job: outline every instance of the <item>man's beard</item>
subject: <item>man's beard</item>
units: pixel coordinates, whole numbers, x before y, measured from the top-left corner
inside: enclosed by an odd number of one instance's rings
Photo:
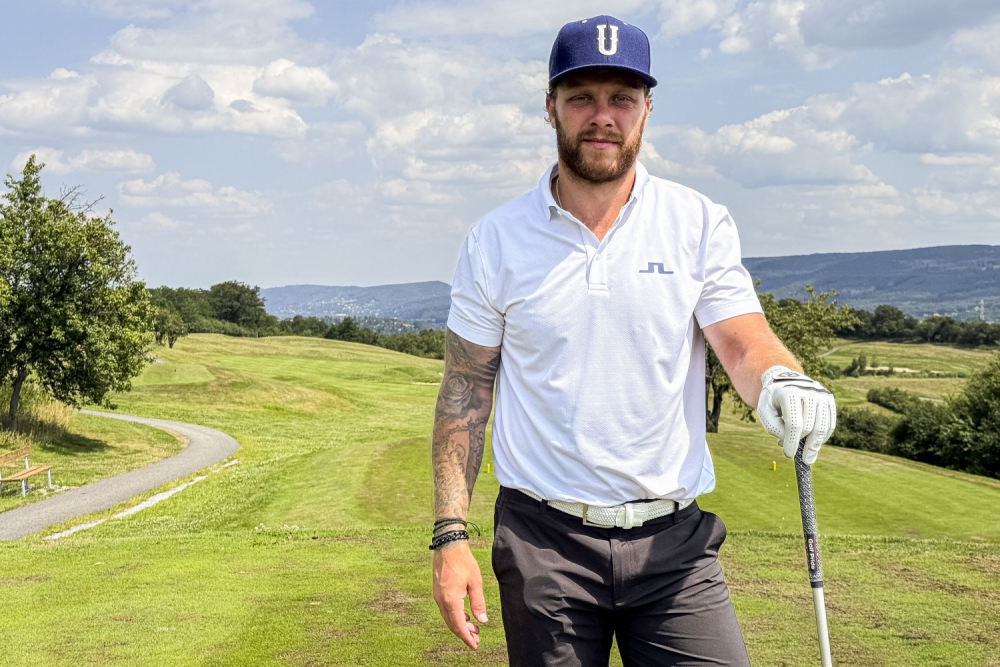
[[[557,147],[559,158],[574,175],[583,180],[595,183],[604,183],[622,179],[634,165],[641,146],[645,122],[644,118],[632,141],[624,142],[621,134],[604,130],[588,130],[582,133],[575,142],[565,133],[556,114],[554,117],[557,140]],[[617,158],[607,166],[587,161],[583,155],[582,148],[585,140],[597,138],[616,142],[620,147]]]

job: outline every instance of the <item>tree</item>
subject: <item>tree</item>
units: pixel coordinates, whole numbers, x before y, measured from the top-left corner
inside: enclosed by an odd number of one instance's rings
[[[772,293],[757,293],[770,328],[801,364],[805,373],[815,379],[831,374],[828,365],[819,355],[822,349],[828,348],[835,337],[835,331],[856,324],[858,320],[851,310],[827,300],[837,295],[836,290],[816,294],[812,286],[806,285],[805,290],[809,298],[806,302],[790,299],[776,300]],[[706,425],[708,432],[717,432],[723,396],[732,390],[732,382],[709,344],[706,365],[706,391],[707,415]],[[755,421],[753,414],[755,406],[746,405],[736,392],[732,392],[736,409],[744,420]],[[759,286],[759,279],[754,286]]]
[[[917,323],[915,319],[907,316],[897,307],[890,305],[878,305],[875,310],[872,317],[871,324],[874,336],[882,338],[896,338],[911,335]]]
[[[254,331],[261,329],[267,323],[268,315],[264,308],[264,301],[260,296],[260,286],[250,286],[244,283],[236,281],[228,281],[211,286],[209,293],[209,300],[211,304],[216,318],[245,328]]]
[[[188,329],[184,321],[178,313],[168,308],[157,308],[155,319],[154,330],[157,344],[162,345],[166,342],[171,349],[178,338],[188,335]]]
[[[950,460],[961,461],[965,465],[949,465],[977,474],[1000,478],[1000,353],[994,353],[986,366],[969,378],[962,392],[954,402],[952,408],[959,425],[951,432]]]
[[[17,411],[22,385],[31,373],[54,398],[77,408],[86,400],[114,409],[116,405],[105,397],[110,392],[131,390],[131,381],[152,359],[152,310],[144,283],[135,280],[136,265],[128,255],[131,248],[120,241],[110,214],[102,218],[89,216],[90,207],[76,207],[73,192],[61,199],[47,199],[42,192],[39,175],[43,165],[30,156],[19,181],[8,175],[4,182],[8,189],[0,206],[0,278],[5,300],[0,309],[0,381],[12,382],[7,428],[17,429]]]
[[[351,342],[361,342],[362,331],[357,325],[353,318],[349,317],[345,317],[340,323],[331,325],[324,338]]]
[[[282,319],[279,323],[279,329],[283,333],[299,336],[307,336],[322,337],[329,330],[329,325],[320,318],[311,316],[306,317],[301,315],[296,315],[291,318]]]

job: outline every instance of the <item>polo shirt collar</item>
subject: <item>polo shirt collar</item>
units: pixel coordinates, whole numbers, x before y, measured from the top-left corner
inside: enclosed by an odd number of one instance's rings
[[[572,215],[557,204],[552,193],[551,180],[558,171],[558,160],[548,168],[539,183],[539,190],[541,194],[543,204],[550,220],[559,212],[568,215]],[[638,158],[635,163],[636,175],[632,190],[625,206],[630,204],[638,197],[649,180],[649,175],[647,170]]]

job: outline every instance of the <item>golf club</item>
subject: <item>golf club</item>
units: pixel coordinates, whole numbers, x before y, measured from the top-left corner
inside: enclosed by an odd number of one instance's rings
[[[795,464],[800,508],[805,541],[810,583],[812,587],[813,597],[820,647],[822,667],[832,667],[824,599],[821,562],[818,541],[818,530],[816,521],[811,473],[811,467],[802,460],[805,438],[799,441],[799,448],[794,458]]]

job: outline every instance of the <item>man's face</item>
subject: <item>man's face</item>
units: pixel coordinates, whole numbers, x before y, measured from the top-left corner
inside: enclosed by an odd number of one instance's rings
[[[558,83],[555,92],[555,100],[547,99],[547,108],[552,125],[556,129],[558,154],[562,162],[579,178],[596,184],[622,179],[634,164],[641,145],[642,136],[652,100],[644,96],[643,84],[639,78],[625,73],[599,70],[576,76],[568,77]]]

